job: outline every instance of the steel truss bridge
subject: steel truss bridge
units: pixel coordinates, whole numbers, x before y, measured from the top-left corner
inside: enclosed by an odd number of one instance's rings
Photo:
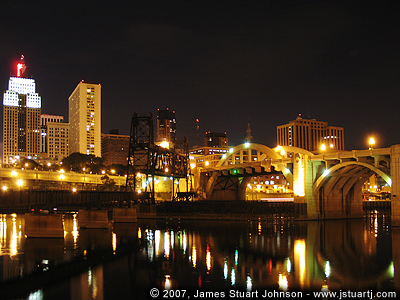
[[[155,144],[154,139],[154,123],[152,114],[145,116],[141,116],[134,112],[131,124],[126,184],[128,191],[133,191],[137,199],[144,200],[154,204],[155,200],[155,176],[166,177],[172,177],[174,183],[176,178],[180,179],[182,178],[186,179],[186,186],[185,191],[189,190],[190,177],[189,174],[190,168],[188,167],[189,161],[189,153],[188,144],[185,137],[182,143],[178,143],[169,149]],[[175,183],[172,184],[173,194],[173,200],[179,197],[184,197],[188,198],[194,195],[187,192],[180,193],[179,190],[175,190]],[[145,190],[141,193],[137,193],[139,186],[142,180],[139,181],[138,174],[145,176],[146,180]]]

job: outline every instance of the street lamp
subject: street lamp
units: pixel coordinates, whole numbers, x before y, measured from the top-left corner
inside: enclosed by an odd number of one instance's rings
[[[372,136],[369,140],[369,150],[372,150],[374,145],[375,145],[375,140]]]
[[[325,144],[321,144],[320,149],[321,151],[325,151],[326,149],[326,145]]]

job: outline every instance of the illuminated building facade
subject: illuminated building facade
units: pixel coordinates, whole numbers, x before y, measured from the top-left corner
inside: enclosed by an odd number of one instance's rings
[[[69,122],[70,126],[69,131],[69,154],[77,152],[89,155],[94,155],[97,157],[101,157],[101,84],[89,83],[81,81],[69,97]]]
[[[116,132],[111,132],[108,134],[102,134],[102,148],[101,146],[102,155],[101,155],[104,160],[104,164],[107,166],[111,166],[113,164],[118,164],[127,165],[127,161],[129,149],[129,145],[130,137],[129,135],[120,135],[117,130]]]
[[[60,161],[69,155],[69,123],[59,122],[47,122],[47,153],[49,158]]]
[[[8,88],[3,95],[3,163],[8,164],[12,163],[21,158],[36,159],[40,152],[40,136],[41,96],[36,92],[35,79],[25,77],[26,71],[26,67],[23,55],[20,62],[17,66],[17,76],[9,78]]]
[[[302,148],[312,152],[321,152],[321,146],[324,145],[325,149],[344,150],[344,131],[343,127],[328,126],[327,122],[318,121],[315,119],[303,119],[300,114],[295,120],[291,121],[287,124],[277,126],[277,144],[283,146],[290,146]]]
[[[189,152],[191,163],[191,164],[195,164],[196,166],[204,168],[213,167],[217,165],[217,164],[221,159],[223,155],[229,151],[229,147],[209,147],[205,146],[203,147],[197,147],[190,150]]]
[[[40,152],[43,153],[47,153],[48,146],[47,137],[47,123],[50,122],[63,122],[64,118],[63,116],[55,115],[42,114],[41,117],[41,139]]]
[[[168,108],[166,110],[162,110],[158,109],[157,116],[157,138],[156,142],[160,143],[165,141],[169,143],[170,144],[170,148],[174,148],[174,146],[176,143],[176,126],[175,111],[171,111],[170,112]]]

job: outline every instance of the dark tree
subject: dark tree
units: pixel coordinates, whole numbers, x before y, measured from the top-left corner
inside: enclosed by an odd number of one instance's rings
[[[95,157],[94,155],[86,155],[81,153],[75,152],[70,155],[62,160],[63,168],[76,172],[83,172],[90,173],[90,172],[99,174],[105,168],[103,163],[103,159],[99,157]]]

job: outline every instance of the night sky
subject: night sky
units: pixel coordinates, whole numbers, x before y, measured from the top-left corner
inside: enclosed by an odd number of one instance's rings
[[[167,1],[139,1],[85,2],[78,5],[65,1],[13,1],[3,2],[0,14],[0,86],[6,91],[10,74],[15,72],[15,64],[23,53],[27,66],[27,74],[35,79],[37,91],[42,97],[42,113],[62,115],[68,119],[68,97],[81,80],[102,84],[102,132],[107,133],[112,129],[119,129],[120,134],[129,134],[132,113],[157,115],[157,109],[168,109],[176,111],[178,139],[187,138],[191,147],[197,144],[196,118],[200,120],[200,145],[207,131],[227,133],[230,146],[244,142],[248,122],[252,130],[253,142],[276,147],[276,127],[296,118],[298,114],[326,122],[330,125],[344,127],[346,150],[368,148],[367,139],[372,133],[376,138],[378,148],[400,143],[400,5],[398,1],[267,1],[250,0],[242,1]]]

